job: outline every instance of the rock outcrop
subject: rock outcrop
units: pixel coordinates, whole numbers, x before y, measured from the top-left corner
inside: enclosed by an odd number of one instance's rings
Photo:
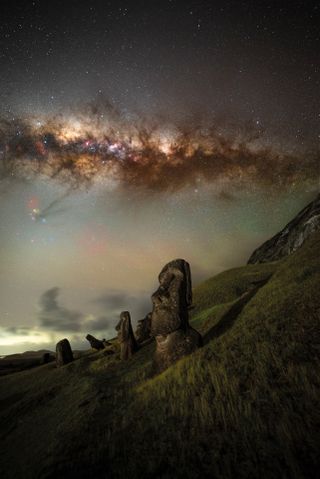
[[[100,340],[89,334],[87,334],[86,338],[89,342],[92,348],[97,350],[101,350],[105,348],[105,344],[104,341],[106,340]]]
[[[123,311],[120,315],[120,320],[116,328],[118,332],[118,338],[120,345],[120,356],[122,360],[127,360],[137,351],[138,347],[133,331],[131,323],[131,319],[129,311]]]
[[[69,341],[66,338],[59,341],[56,346],[56,367],[60,367],[73,361],[73,355]]]
[[[192,291],[190,267],[188,263],[182,259],[176,259],[167,264],[160,273],[159,278],[160,285],[158,289],[152,296],[153,308],[151,322],[151,334],[156,338],[156,351],[154,359],[154,366],[157,371],[162,371],[172,364],[181,357],[191,353],[202,345],[202,337],[197,331],[190,327],[188,311],[192,303]]]
[[[319,230],[320,230],[320,195],[318,195],[316,199],[309,204],[291,221],[286,225],[284,229],[256,249],[248,260],[248,264],[253,264],[274,261],[278,260],[289,255],[298,249],[311,234]]]
[[[138,321],[137,328],[135,334],[136,339],[138,343],[142,343],[152,338],[151,333],[151,321],[152,313],[148,313],[144,318]]]

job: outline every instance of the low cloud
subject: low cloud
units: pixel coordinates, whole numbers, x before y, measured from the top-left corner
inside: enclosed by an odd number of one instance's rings
[[[104,316],[100,316],[96,318],[87,317],[82,326],[82,329],[88,331],[104,331],[109,330],[114,328],[114,321],[111,319]]]
[[[120,312],[124,310],[129,310],[132,316],[134,322],[146,315],[151,309],[151,303],[147,294],[139,296],[133,296],[121,291],[117,291],[107,292],[91,301],[102,310],[100,315],[85,314],[77,310],[70,309],[61,305],[59,300],[60,288],[54,287],[44,292],[41,296],[39,302],[39,306],[38,319],[40,324],[40,328],[53,332],[67,332],[75,334],[80,333],[113,331],[115,326],[118,321]]]
[[[73,349],[83,349],[89,346],[85,339],[86,333],[92,333],[99,338],[106,337],[114,337],[116,333],[114,328],[118,321],[120,312],[124,310],[129,310],[134,324],[148,313],[152,308],[149,294],[130,295],[123,291],[116,291],[106,292],[91,301],[100,310],[101,314],[86,314],[80,311],[67,308],[60,303],[59,296],[61,291],[59,287],[54,287],[45,291],[39,298],[38,325],[30,327],[24,326],[8,326],[0,327],[0,340],[1,354],[7,354],[21,350],[54,349],[55,343],[62,337],[67,336],[71,342]]]
[[[55,331],[71,331],[76,332],[81,330],[81,326],[84,316],[81,312],[76,311],[60,306],[57,299],[60,292],[60,290],[57,286],[44,292],[41,296],[39,302],[40,310],[38,315],[41,327]]]
[[[129,296],[126,293],[122,292],[112,292],[110,293],[106,292],[106,293],[93,300],[93,302],[97,303],[111,311],[118,310],[122,308],[123,309],[126,303]]]
[[[31,331],[30,327],[26,327],[22,326],[23,327],[15,326],[10,326],[6,327],[1,327],[0,330],[0,338],[5,338],[9,336],[23,336],[21,335],[28,336],[35,333]]]
[[[145,316],[152,308],[150,297],[150,294],[146,293],[141,293],[141,295],[137,296],[130,295],[123,291],[114,291],[110,292],[107,292],[98,297],[93,300],[93,303],[100,305],[106,312],[109,318],[114,318],[113,325],[114,325],[121,311],[127,310],[130,311],[132,319],[135,322]]]

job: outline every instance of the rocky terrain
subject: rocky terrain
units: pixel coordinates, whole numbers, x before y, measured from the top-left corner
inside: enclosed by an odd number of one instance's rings
[[[320,193],[316,199],[309,204],[291,221],[278,233],[255,250],[248,260],[248,264],[252,264],[268,262],[278,260],[289,255],[301,247],[307,238],[313,233],[320,230]]]

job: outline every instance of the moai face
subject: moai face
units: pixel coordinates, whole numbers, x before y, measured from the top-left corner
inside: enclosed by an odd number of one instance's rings
[[[153,307],[152,318],[152,336],[168,334],[188,324],[188,309],[192,302],[191,276],[189,264],[181,259],[177,259],[167,264],[162,270],[159,276],[159,281],[160,285],[158,289],[152,296]]]

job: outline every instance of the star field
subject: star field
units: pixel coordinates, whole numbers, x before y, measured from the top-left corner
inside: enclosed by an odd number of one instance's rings
[[[140,0],[133,5],[128,2],[81,2],[72,0],[68,2],[1,2],[1,59],[4,73],[1,78],[1,101],[6,110],[53,112],[72,104],[93,101],[103,94],[121,109],[180,116],[195,111],[210,115],[230,115],[236,120],[253,120],[263,128],[273,126],[300,142],[307,135],[310,140],[315,140],[319,133],[319,9],[316,2],[264,2],[260,7],[251,2],[189,2],[168,1],[146,5]]]

